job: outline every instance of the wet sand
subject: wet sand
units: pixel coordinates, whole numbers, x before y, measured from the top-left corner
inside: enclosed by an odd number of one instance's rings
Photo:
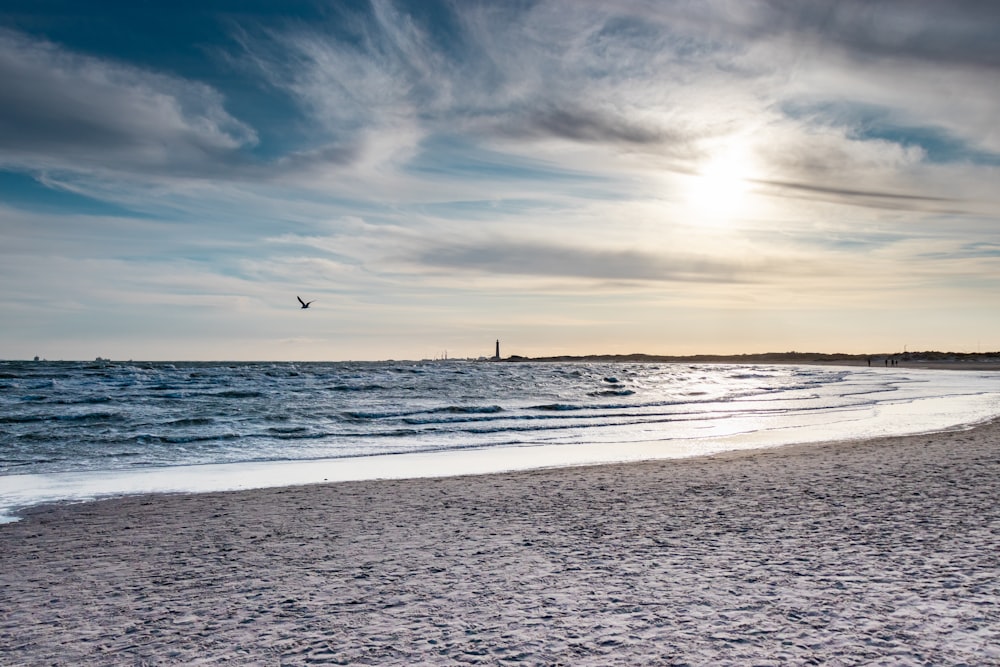
[[[869,664],[1000,665],[1000,422],[967,431],[777,449],[693,459],[455,478],[351,483],[212,494],[135,497],[30,510],[22,522],[0,526],[0,664],[22,665],[423,664],[700,665]]]

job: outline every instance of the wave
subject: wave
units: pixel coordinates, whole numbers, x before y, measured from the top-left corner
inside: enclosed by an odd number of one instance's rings
[[[61,421],[122,421],[126,419],[121,413],[105,412],[95,412],[73,415],[60,415],[55,418]]]
[[[341,413],[342,417],[350,421],[365,421],[404,416],[403,414],[392,412],[373,412],[351,411],[345,411]]]
[[[53,404],[60,405],[76,405],[99,404],[112,402],[116,400],[109,396],[105,396],[91,396],[73,400],[60,400],[52,401]]]
[[[326,388],[330,391],[339,392],[368,392],[379,391],[387,389],[385,386],[378,384],[350,385],[346,384],[339,384],[332,386]]]
[[[64,459],[45,457],[36,457],[38,458],[24,459],[0,459],[0,468],[11,468],[35,465],[58,463]]]
[[[304,429],[300,432],[296,432],[276,433],[272,435],[275,439],[283,441],[302,440],[315,440],[327,438],[331,436],[331,434],[326,432],[308,432],[308,429]]]
[[[165,426],[172,427],[180,427],[203,426],[211,425],[216,423],[215,418],[203,417],[199,417],[195,418],[183,418],[166,422],[164,424]]]
[[[486,406],[449,406],[433,409],[426,412],[433,414],[438,413],[471,414],[489,414],[503,412],[504,410],[501,406],[495,405],[490,405]]]
[[[124,421],[125,417],[121,413],[101,412],[63,415],[54,415],[50,414],[38,415],[24,415],[4,416],[0,417],[0,424],[26,424],[40,422],[93,422]]]
[[[278,436],[299,434],[308,432],[310,428],[303,426],[298,426],[296,427],[271,427],[267,429],[267,432]]]
[[[546,411],[570,411],[586,409],[587,406],[561,403],[554,403],[552,404],[546,404],[534,406],[530,409]]]
[[[230,441],[239,440],[245,436],[234,433],[181,436],[158,435],[146,433],[134,436],[128,440],[142,445],[157,444],[179,444],[204,443],[216,441]]]
[[[138,451],[126,451],[122,452],[108,452],[97,455],[98,458],[103,458],[114,459],[121,458],[142,457],[145,453]]]
[[[254,390],[225,390],[227,391],[216,392],[203,394],[201,395],[222,398],[234,398],[238,399],[243,398],[259,398],[264,396],[263,392]]]
[[[340,414],[353,421],[361,421],[390,419],[411,418],[416,415],[427,414],[490,414],[503,412],[505,408],[495,405],[486,406],[446,406],[424,410],[375,412],[365,411],[347,411]]]

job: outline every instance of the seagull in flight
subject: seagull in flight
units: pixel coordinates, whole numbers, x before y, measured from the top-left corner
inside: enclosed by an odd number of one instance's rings
[[[301,305],[301,309],[305,309],[309,308],[310,304],[314,302],[316,300],[308,301],[310,302],[303,301],[300,296],[299,298],[298,296],[296,297]]]

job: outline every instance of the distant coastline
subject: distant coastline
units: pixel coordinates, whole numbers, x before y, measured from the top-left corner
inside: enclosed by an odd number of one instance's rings
[[[450,357],[416,360],[399,359],[365,360],[360,359],[335,361],[310,360],[317,363],[348,363],[439,362],[485,361],[505,363],[536,362],[642,363],[709,363],[732,364],[804,364],[866,366],[883,366],[887,360],[911,368],[931,368],[1000,370],[1000,351],[970,353],[933,351],[860,354],[788,351],[760,353],[726,354],[665,355],[644,353],[614,354],[558,355],[532,357],[514,354],[504,357]],[[210,360],[176,359],[116,360],[99,356],[92,361],[69,359],[44,359],[36,356],[34,361],[41,363],[92,363],[97,364],[142,363],[235,363],[242,364],[265,363],[282,363],[286,360],[250,360],[230,359]],[[19,359],[0,359],[0,363],[16,363],[26,361]]]
[[[755,353],[731,355],[700,354],[696,355],[653,355],[641,353],[625,354],[566,355],[539,357],[529,357],[514,355],[504,358],[503,362],[623,362],[646,363],[715,363],[738,364],[810,364],[867,366],[870,362],[872,366],[883,365],[887,359],[912,368],[938,368],[1000,370],[1000,352],[972,353],[940,352],[936,351],[870,354],[792,352],[775,353]]]

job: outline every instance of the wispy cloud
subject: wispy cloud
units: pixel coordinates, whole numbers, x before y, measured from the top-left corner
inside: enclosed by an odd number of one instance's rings
[[[929,210],[941,213],[959,214],[963,211],[946,207],[958,205],[952,198],[871,190],[864,190],[770,180],[753,180],[755,184],[765,187],[771,193],[780,196],[792,196],[822,199],[837,203],[875,208],[883,208],[901,210]]]
[[[537,0],[532,2],[376,0],[365,3],[326,3],[306,21],[291,15],[228,14],[219,41],[183,53],[188,70],[169,59],[140,59],[0,27],[0,166],[35,188],[2,209],[4,280],[12,293],[37,287],[102,302],[194,303],[198,285],[218,303],[282,303],[284,292],[307,288],[352,319],[343,323],[362,339],[412,320],[422,307],[462,329],[460,310],[508,322],[546,319],[579,326],[601,320],[600,308],[629,309],[653,341],[659,332],[651,301],[721,321],[720,309],[831,308],[830,323],[846,308],[895,300],[992,303],[1000,209],[1000,131],[997,127],[1000,7],[988,2],[912,0],[708,0],[696,3],[653,0]],[[30,214],[15,207],[46,192],[63,193]],[[501,295],[497,314],[481,305],[483,295]],[[589,302],[584,315],[562,300],[568,295]],[[84,199],[103,203],[84,215],[73,207]],[[115,14],[108,22],[127,30],[129,17]],[[69,283],[39,266],[81,279]],[[112,291],[103,283],[124,276]]]
[[[419,253],[415,258],[421,265],[445,269],[487,273],[582,278],[593,280],[697,282],[744,282],[748,280],[746,264],[738,260],[723,261],[677,254],[662,255],[634,250],[602,250],[562,245],[549,245],[525,242],[498,241],[476,245],[435,245]]]

